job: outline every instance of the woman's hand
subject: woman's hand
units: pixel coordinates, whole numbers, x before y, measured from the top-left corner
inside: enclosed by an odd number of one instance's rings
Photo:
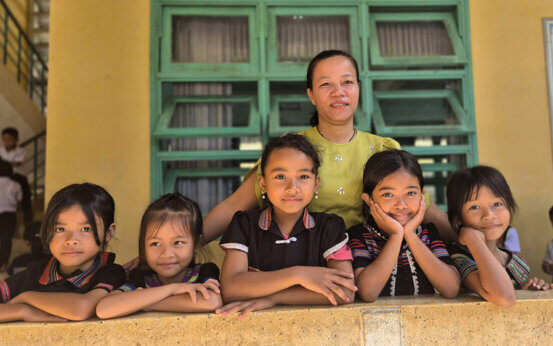
[[[415,215],[403,226],[405,234],[406,233],[414,233],[415,231],[423,221],[424,216],[425,212],[425,199],[424,194],[422,194],[420,203],[419,204],[419,209]]]
[[[373,217],[379,228],[383,230],[390,236],[395,234],[399,235],[403,237],[404,229],[402,225],[396,220],[383,211],[379,204],[374,202],[373,198],[369,199],[369,205],[371,213]]]
[[[214,311],[218,314],[222,314],[223,316],[227,316],[238,312],[240,313],[238,317],[240,319],[244,317],[249,313],[253,311],[268,309],[275,306],[275,302],[271,299],[270,295],[266,297],[259,298],[243,301],[238,301],[230,303]]]
[[[124,268],[126,273],[128,274],[129,272],[137,267],[138,267],[139,261],[139,257],[136,257],[130,261],[124,264],[123,263],[123,268]]]
[[[333,305],[337,305],[335,294],[347,303],[351,302],[347,295],[340,286],[344,287],[352,291],[357,291],[357,287],[354,285],[352,280],[354,277],[353,273],[349,273],[335,269],[322,267],[314,267],[298,266],[300,271],[299,275],[300,285],[307,289],[325,296]]]
[[[525,281],[522,285],[521,289],[530,290],[540,290],[544,291],[549,289],[553,289],[553,284],[550,284],[546,282],[542,279],[540,279],[536,277],[532,277]]]

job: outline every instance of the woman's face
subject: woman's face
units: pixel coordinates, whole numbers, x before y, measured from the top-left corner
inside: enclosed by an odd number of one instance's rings
[[[314,67],[312,83],[313,89],[307,89],[307,93],[312,103],[316,107],[318,114],[320,123],[326,123],[330,125],[342,125],[351,123],[353,126],[353,115],[357,109],[359,96],[359,88],[358,77],[354,66],[348,57],[340,56],[334,56],[321,61]]]

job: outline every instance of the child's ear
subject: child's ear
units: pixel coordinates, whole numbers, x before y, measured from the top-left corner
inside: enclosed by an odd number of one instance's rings
[[[320,183],[320,176],[318,175],[316,176],[315,185],[315,191],[317,191],[319,187]]]
[[[370,196],[366,193],[363,193],[362,195],[362,199],[368,206],[371,199]]]
[[[261,174],[259,177],[259,186],[261,190],[261,191],[263,194],[266,190],[266,183],[264,178]]]
[[[113,238],[116,228],[115,224],[113,222],[108,228],[106,231],[105,236],[105,243],[107,243]]]

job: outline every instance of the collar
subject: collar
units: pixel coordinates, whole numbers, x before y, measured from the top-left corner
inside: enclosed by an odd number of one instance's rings
[[[370,217],[367,219],[365,217],[362,223],[364,228],[375,234],[378,237],[384,240],[388,240],[389,236],[384,232],[381,231],[376,222],[372,216],[368,216]],[[419,225],[416,230],[417,237],[418,235],[419,237],[422,231],[422,225]]]
[[[198,281],[200,271],[202,264],[194,265],[187,268],[186,274],[181,282],[184,283],[194,283]],[[145,276],[144,280],[145,288],[158,287],[163,285],[159,279],[158,274],[153,271],[151,275]]]
[[[270,227],[272,219],[272,205],[261,212],[259,218],[258,227],[265,231],[268,231]],[[315,222],[313,217],[308,212],[307,208],[304,208],[303,217],[302,215],[303,226],[307,229],[313,229],[315,226]]]
[[[56,258],[52,256],[45,268],[39,282],[42,285],[47,285],[60,280],[66,280],[76,287],[79,288],[83,286],[89,282],[91,278],[100,268],[105,266],[105,265],[113,262],[115,258],[115,254],[107,252],[103,252],[97,255],[93,264],[89,269],[84,272],[79,269],[69,275],[70,276],[64,277],[59,271],[59,262]]]

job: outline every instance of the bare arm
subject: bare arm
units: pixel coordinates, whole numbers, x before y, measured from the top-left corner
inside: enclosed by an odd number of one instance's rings
[[[216,303],[221,301],[220,295],[214,291],[208,292],[209,284],[205,286],[202,284],[184,284],[169,284],[157,287],[143,289],[139,289],[129,292],[114,291],[99,302],[96,309],[96,313],[99,318],[104,319],[124,316],[142,310],[170,311],[183,312],[212,311],[217,308]],[[212,287],[218,291],[218,283]],[[195,292],[200,292],[199,296]]]
[[[336,304],[334,293],[347,301],[347,294],[343,291],[342,287],[355,291],[356,289],[352,282],[351,263],[349,272],[332,268],[318,267],[295,266],[279,270],[267,272],[248,272],[248,255],[238,250],[227,250],[221,274],[221,283],[224,300],[228,302],[263,297],[279,292],[296,285],[300,285],[307,289],[325,295],[331,303]]]
[[[442,240],[448,243],[453,242],[457,240],[458,236],[452,228],[447,217],[447,214],[440,209],[433,201],[425,212],[423,223],[433,223],[437,228],[439,233]]]
[[[206,244],[220,236],[224,233],[230,223],[234,214],[238,211],[256,208],[258,203],[255,191],[255,182],[256,174],[251,174],[233,194],[218,204],[207,214],[203,220],[203,243]]]
[[[513,306],[516,302],[516,298],[513,285],[505,269],[493,255],[488,248],[485,243],[484,235],[480,232],[471,228],[462,228],[459,240],[466,244],[474,258],[477,265],[478,269],[469,273],[463,281],[464,285],[481,296],[488,301],[501,306]]]
[[[10,300],[8,304],[23,303],[30,305],[49,314],[61,317],[69,320],[82,321],[94,316],[97,303],[109,293],[102,289],[94,289],[86,294],[72,293],[44,292],[29,291],[21,294]]]
[[[21,320],[29,322],[61,322],[66,321],[65,319],[55,316],[49,314],[39,309],[33,307],[29,305],[21,303],[15,303],[11,304],[0,304],[0,322],[5,322],[16,321]]]

